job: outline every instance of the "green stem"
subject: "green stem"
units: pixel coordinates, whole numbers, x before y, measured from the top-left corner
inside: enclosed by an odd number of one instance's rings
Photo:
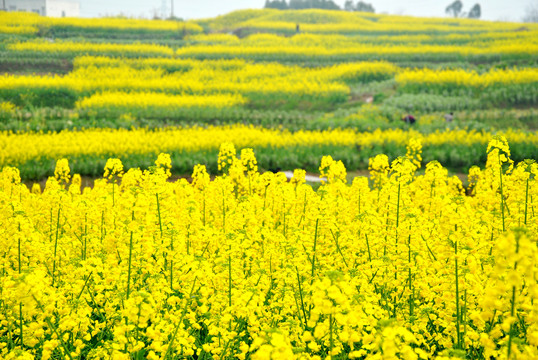
[[[428,213],[431,213],[432,201],[433,194],[433,190],[435,185],[435,181],[436,180],[432,181],[430,189],[430,194],[429,198],[430,196],[429,208]]]
[[[231,309],[232,303],[232,277],[231,270],[232,266],[231,261],[231,255],[229,255],[228,257],[229,263],[228,270],[228,278],[229,282],[228,291],[228,304]]]
[[[345,258],[343,254],[339,245],[338,238],[338,234],[335,235],[331,228],[330,232],[335,242],[336,248],[338,252],[341,256],[345,265],[347,268],[349,267]]]
[[[295,293],[295,290],[292,286],[292,288],[294,292],[294,298],[296,305],[298,317],[301,324],[303,328],[303,332],[304,331],[306,330],[305,321],[304,322],[301,315],[301,311],[299,305],[297,301],[297,297]]]
[[[132,261],[133,240],[133,232],[131,231],[130,237],[129,250],[128,269],[128,274],[127,293],[126,297],[128,300],[130,293],[130,289]],[[134,210],[132,213],[132,218],[134,221]]]
[[[460,324],[460,318],[459,297],[459,281],[458,270],[457,249],[457,242],[456,240],[454,244],[455,256],[455,268],[456,290],[456,322],[457,344],[457,348],[461,350],[461,345]]]
[[[103,242],[104,236],[104,210],[102,211],[101,224],[101,243]]]
[[[203,225],[205,228],[206,222],[206,195],[204,190],[203,197]]]
[[[173,290],[173,260],[170,260],[170,289]],[[171,241],[170,245],[172,254],[173,254],[174,248],[174,241],[173,232],[171,237]]]
[[[18,266],[19,274],[23,273],[22,272],[21,252],[21,239],[19,234],[18,243]],[[20,231],[20,223],[19,225],[19,233]]]
[[[20,337],[20,341],[21,349],[25,348],[24,347],[23,336],[23,326],[22,307],[22,302],[19,302],[19,321]]]
[[[195,278],[193,282],[191,290],[187,299],[180,318],[176,326],[173,334],[164,356],[164,359],[167,359],[169,355],[171,350],[173,351],[173,345],[177,336],[178,331],[182,323],[187,311],[187,309],[192,299],[192,295],[194,291],[195,285],[197,278]]]
[[[84,238],[84,248],[83,252],[84,252],[83,260],[86,260],[87,258],[87,236],[88,228],[87,221],[88,223],[87,216],[87,212],[85,215]]]
[[[7,327],[7,349],[10,350],[14,348],[15,346],[13,342],[13,338],[11,328],[11,322],[8,322]],[[6,319],[8,318],[7,305],[5,305],[4,308],[4,315]]]
[[[88,283],[88,281],[89,281],[91,277],[93,272],[90,272],[90,273],[84,283],[83,286],[76,299],[78,300],[81,296]]]
[[[228,278],[229,282],[228,287],[228,305],[231,313],[232,303],[232,275],[231,271],[232,265],[231,260],[231,256],[229,253],[228,260],[229,264],[228,269]],[[232,326],[232,321],[230,318],[229,325],[229,329],[231,332]],[[231,253],[231,247],[230,245],[229,250]]]
[[[314,282],[315,267],[316,257],[316,251],[318,234],[319,218],[316,221],[315,233],[313,249],[312,262],[311,276],[311,280],[310,283],[313,284]],[[313,304],[309,304],[309,313],[310,315],[313,305]],[[310,292],[310,296],[312,296],[312,289]]]
[[[500,176],[500,183],[501,203],[501,210],[502,218],[503,232],[505,232],[505,223],[504,204],[503,186],[502,175],[502,164],[500,158],[500,154],[499,154]]]
[[[526,226],[527,224],[527,219],[528,209],[528,205],[529,187],[529,178],[527,178],[526,183],[526,188],[525,205],[524,223]]]
[[[312,267],[311,271],[312,283],[314,279],[315,268],[316,254],[316,250],[318,234],[319,219],[320,218],[316,219],[315,233],[313,249],[312,262]]]
[[[510,358],[511,352],[511,346],[514,333],[514,321],[513,321],[515,310],[516,288],[516,286],[513,286],[512,289],[511,310],[511,317],[512,322],[510,325],[508,344],[507,355],[507,360],[511,359]],[[518,254],[519,250],[519,239],[520,238],[516,237],[516,254]],[[514,271],[516,271],[517,267],[517,260],[514,265]]]
[[[371,251],[368,238],[367,234],[365,234],[365,237],[367,246],[369,262],[371,263],[372,261],[371,255]]]
[[[409,297],[409,309],[410,317],[414,316],[413,315],[413,310],[414,303],[412,285],[412,281],[411,260],[411,248],[410,244],[411,240],[411,235],[409,235],[408,242],[408,278],[410,294]]]
[[[330,325],[329,323],[330,331],[330,342],[329,357],[332,358],[332,354],[334,345],[333,332],[333,318],[332,314],[329,314],[329,319]]]
[[[464,304],[462,317],[463,327],[464,327],[462,339],[462,348],[465,348],[465,344],[464,340],[466,336],[467,326],[467,289],[465,289],[464,292]]]
[[[223,232],[226,233],[226,206],[224,190],[222,192],[223,200],[222,204],[223,204],[222,212],[223,218],[222,222]]]
[[[49,232],[50,236],[49,235],[50,242],[52,242],[52,238],[53,230],[52,226],[53,220],[53,209],[51,205],[50,214],[50,218],[49,225],[50,223],[50,228]]]
[[[306,211],[307,201],[306,190],[304,194],[303,206],[303,210],[302,215],[298,223],[297,227],[301,225],[302,221],[306,218]],[[304,226],[303,224],[303,228],[304,230]]]
[[[48,326],[52,329],[63,348],[65,353],[69,359],[73,359],[70,352],[67,347],[62,336],[58,333],[57,329],[47,316],[45,319],[44,319]],[[32,295],[32,296],[38,305],[39,308],[43,311],[44,311],[44,307],[34,295]]]
[[[284,201],[282,210],[283,218],[283,236],[286,237],[286,205],[285,201]]]
[[[305,328],[306,330],[307,328],[307,319],[305,307],[304,303],[302,287],[301,284],[302,284],[297,266],[296,265],[296,269],[298,284],[300,297],[302,310],[304,318]]]
[[[513,321],[510,325],[507,354],[507,360],[511,359],[510,358],[511,352],[511,347],[513,335]],[[512,288],[511,308],[511,317],[513,318],[515,310],[515,309],[516,287],[514,285]]]
[[[161,239],[162,241],[163,235],[162,220],[161,218],[160,205],[158,193],[156,193],[156,197],[157,207],[158,216],[160,232]]]
[[[400,205],[400,201],[401,185],[402,184],[398,183],[398,188],[397,205],[397,209],[396,228],[400,227],[399,226],[399,221]]]
[[[59,236],[60,219],[61,207],[62,206],[59,206],[58,211],[57,221],[56,234],[54,249],[53,263],[52,276],[52,286],[54,286],[55,278],[56,264],[57,248]]]

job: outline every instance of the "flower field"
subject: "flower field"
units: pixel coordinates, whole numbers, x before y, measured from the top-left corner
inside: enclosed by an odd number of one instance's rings
[[[332,11],[308,10],[281,12],[267,9],[239,11],[212,19],[184,22],[123,19],[47,19],[32,14],[8,13],[0,19],[3,39],[0,51],[0,101],[6,110],[0,111],[0,130],[57,130],[94,127],[131,127],[243,123],[272,127],[284,126],[292,130],[307,128],[325,129],[350,126],[347,120],[362,112],[363,99],[372,97],[374,104],[380,107],[379,116],[352,124],[362,130],[399,127],[399,120],[409,111],[426,118],[420,124],[433,124],[420,132],[444,130],[443,112],[466,110],[468,114],[459,114],[459,128],[493,131],[509,127],[496,124],[499,116],[494,114],[484,121],[476,121],[485,109],[503,112],[517,106],[519,113],[504,121],[534,131],[538,126],[534,112],[538,91],[536,61],[538,28],[533,24],[490,22],[461,19],[423,19]],[[521,117],[532,120],[526,123],[518,121]],[[197,106],[209,102],[214,102],[213,106]],[[296,33],[298,23],[302,29]]]
[[[420,18],[345,11],[264,9],[238,11],[211,19],[167,20],[45,18],[34,14],[1,12],[0,22],[0,359],[70,360],[371,359],[538,359],[538,25],[461,19]],[[319,174],[319,183],[308,182],[307,172]],[[415,124],[402,121],[408,114],[417,119]],[[282,170],[294,170],[290,180]]]
[[[232,138],[238,147],[252,147],[258,154],[259,165],[264,169],[301,167],[316,172],[320,158],[326,154],[338,156],[348,168],[367,168],[369,158],[383,152],[392,158],[399,156],[410,139],[419,139],[424,146],[423,155],[424,161],[438,160],[453,167],[468,167],[486,160],[484,149],[495,133],[461,130],[447,130],[425,134],[416,131],[399,129],[359,132],[349,129],[287,131],[240,125],[226,126],[172,128],[154,130],[142,129],[98,129],[79,131],[65,131],[54,133],[39,133],[29,132],[14,134],[8,132],[0,133],[0,161],[18,167],[23,178],[38,179],[53,175],[56,159],[63,157],[69,160],[74,171],[82,175],[100,176],[104,165],[109,157],[120,157],[127,167],[148,167],[162,150],[171,154],[176,173],[189,174],[197,163],[205,164],[211,173],[216,174],[218,170],[216,158],[220,144]],[[513,160],[521,161],[538,152],[538,134],[519,131],[506,131],[505,135],[511,143]]]
[[[17,168],[5,167],[0,176],[0,191],[2,231],[1,254],[0,352],[5,359],[55,358],[120,359],[221,358],[282,359],[363,358],[367,359],[490,358],[532,358],[538,356],[538,277],[537,164],[529,159],[514,166],[506,140],[497,136],[488,146],[486,169],[472,168],[470,174],[472,196],[465,196],[462,184],[435,161],[428,163],[424,175],[415,174],[421,160],[421,141],[410,140],[406,154],[389,163],[385,154],[370,159],[371,180],[358,177],[348,186],[345,166],[328,155],[321,160],[320,173],[327,181],[316,191],[304,181],[304,171],[298,169],[289,183],[282,174],[259,173],[253,149],[241,149],[240,158],[231,142],[221,145],[218,160],[221,175],[211,180],[204,165],[194,167],[191,184],[184,179],[169,183],[171,156],[161,153],[150,170],[131,169],[125,173],[120,159],[108,159],[102,176],[92,188],[80,189],[80,176],[71,174],[68,160],[60,159],[44,190],[22,186]]]
[[[386,62],[356,62],[312,69],[278,64],[253,64],[242,61],[208,61],[160,59],[156,58],[149,59],[121,61],[117,59],[84,57],[76,60],[75,70],[66,76],[6,75],[0,77],[0,95],[5,99],[19,105],[29,102],[37,106],[60,106],[87,109],[94,108],[104,115],[113,116],[115,108],[124,106],[128,95],[118,96],[117,91],[133,93],[131,101],[139,103],[140,92],[163,92],[180,95],[196,95],[201,97],[211,94],[241,95],[247,97],[252,106],[285,104],[289,107],[302,101],[309,101],[316,104],[324,103],[333,105],[345,102],[350,94],[349,85],[385,80],[394,77],[400,93],[416,93],[427,92],[469,94],[485,101],[507,101],[514,104],[533,104],[538,102],[538,72],[537,68],[494,70],[481,74],[471,71],[460,70],[403,69]],[[97,92],[115,92],[89,99],[83,97],[91,96]],[[57,92],[63,95],[52,99],[49,92]],[[132,113],[140,113],[135,106]],[[143,113],[139,116],[151,116]],[[143,101],[139,106],[146,106]]]

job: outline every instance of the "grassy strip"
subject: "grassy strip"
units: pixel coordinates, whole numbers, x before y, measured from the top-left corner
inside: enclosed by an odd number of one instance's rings
[[[268,110],[236,108],[207,111],[198,111],[198,117],[191,116],[186,110],[182,113],[176,111],[175,116],[157,118],[153,116],[144,117],[140,116],[136,117],[126,112],[116,117],[102,116],[61,108],[45,108],[0,110],[0,131],[54,131],[97,128],[144,128],[155,129],[169,126],[218,125],[240,123],[269,128],[284,128],[291,131],[306,130],[324,130],[333,128],[354,129],[358,131],[368,131],[379,129],[410,128],[401,119],[407,113],[413,114],[418,122],[412,127],[424,134],[456,127],[476,130],[495,131],[499,129],[520,129],[526,131],[534,131],[538,129],[538,110],[532,108],[524,109],[494,109],[457,110],[447,107],[441,112],[442,104],[428,104],[432,108],[437,108],[435,112],[417,109],[412,103],[395,106],[389,102],[378,106],[364,106],[360,103],[350,103],[344,104],[332,113],[310,110],[286,110],[274,109]],[[442,115],[453,110],[455,117],[454,123],[447,123]]]

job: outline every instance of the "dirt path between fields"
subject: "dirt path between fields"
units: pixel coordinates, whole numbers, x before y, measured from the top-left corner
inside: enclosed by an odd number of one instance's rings
[[[348,172],[347,180],[350,185],[355,177],[369,177],[369,170],[357,170]],[[325,179],[320,179],[319,174],[313,173],[307,173],[305,179],[308,183],[315,184],[322,182],[320,181]],[[93,188],[94,184],[94,180],[97,178],[86,176],[82,176],[81,179],[82,188],[87,187]],[[30,189],[31,189],[34,183],[38,183],[41,187],[42,191],[45,187],[47,179],[43,179],[38,181],[32,180],[25,180],[21,181]],[[168,181],[174,182],[180,179],[187,179],[190,183],[192,179],[191,179],[190,175],[172,175]],[[465,187],[467,186],[467,174],[461,173],[452,173],[451,175],[456,175],[462,182]],[[288,170],[283,172],[289,180],[293,177],[293,170]]]

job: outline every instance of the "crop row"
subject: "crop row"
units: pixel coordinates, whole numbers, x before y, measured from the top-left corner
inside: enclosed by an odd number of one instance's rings
[[[64,76],[6,75],[0,76],[0,98],[20,106],[52,106],[74,107],[77,100],[90,96],[98,92],[161,92],[180,95],[238,94],[248,98],[251,104],[263,107],[270,106],[283,106],[290,107],[302,101],[308,101],[314,104],[333,104],[346,101],[349,94],[349,88],[346,83],[377,80],[391,77],[398,70],[394,65],[380,62],[343,64],[327,68],[310,69],[276,64],[256,64],[228,61],[205,62],[195,61],[162,61],[168,71],[159,67],[161,61],[156,59],[148,59],[153,61],[138,60],[121,65],[102,66],[98,57],[97,65],[79,66],[72,72]],[[81,104],[93,103],[102,110],[104,105],[99,105],[95,99],[82,100]],[[138,63],[156,65],[136,69]],[[114,96],[105,102],[114,108]],[[130,96],[141,98],[140,94],[125,95],[123,98]],[[170,67],[175,67],[178,71],[170,73]],[[101,100],[105,101],[105,96],[100,96]],[[115,105],[122,107],[121,102]]]
[[[251,35],[247,41],[216,44],[196,44],[176,49],[167,46],[144,44],[125,44],[61,41],[30,40],[6,45],[9,51],[37,56],[41,54],[65,58],[72,58],[79,55],[99,55],[132,57],[149,56],[176,56],[184,58],[211,59],[227,59],[240,58],[257,61],[280,61],[302,63],[313,61],[329,63],[372,60],[405,61],[415,60],[446,61],[478,61],[525,60],[537,52],[538,44],[528,44],[523,41],[514,43],[500,43],[492,42],[485,46],[424,45],[420,44],[399,45],[365,44],[349,41],[333,44],[324,43],[322,37],[320,44],[314,45],[299,41],[301,39],[285,38],[273,35]]]
[[[57,18],[41,16],[33,13],[17,12],[5,12],[0,20],[0,33],[35,35],[50,37],[105,37],[112,38],[116,37],[125,38],[153,38],[157,37],[180,38],[190,34],[202,33],[203,29],[197,23],[178,21],[157,21],[137,19],[105,18],[96,19],[80,18]]]
[[[412,128],[425,134],[437,131],[461,128],[478,131],[495,131],[508,128],[529,131],[538,129],[538,111],[532,108],[522,109],[490,108],[476,107],[476,100],[460,97],[424,94],[419,95],[410,94],[389,98],[380,105],[369,105],[342,107],[332,112],[279,109],[257,109],[237,107],[197,109],[187,108],[174,110],[160,108],[158,114],[156,109],[147,117],[138,116],[129,108],[115,114],[110,107],[103,111],[101,116],[94,110],[90,109],[86,111],[62,108],[47,108],[21,109],[8,102],[0,102],[0,129],[16,132],[25,131],[58,131],[71,129],[108,128],[142,128],[153,129],[168,126],[177,126],[243,124],[273,128],[287,129],[291,131],[302,130],[322,130],[338,128],[364,131]],[[414,114],[418,122],[411,126],[400,120],[407,113]],[[455,121],[447,123],[444,116],[449,111],[454,112]]]
[[[537,102],[538,71],[533,68],[494,70],[480,74],[473,71],[455,70],[406,70],[385,62],[346,63],[329,67],[309,68],[276,64],[255,64],[237,60],[206,61],[150,58],[123,61],[104,57],[84,57],[75,61],[75,70],[65,76],[35,75],[0,75],[0,99],[22,107],[76,107],[82,110],[95,110],[99,116],[116,116],[117,112],[128,111],[130,103],[133,115],[138,117],[151,116],[151,109],[143,110],[148,101],[143,99],[148,94],[161,92],[170,95],[189,95],[202,96],[222,94],[240,95],[246,98],[248,106],[259,108],[316,108],[325,108],[347,101],[350,94],[349,85],[389,79],[396,75],[396,82],[401,92],[410,93],[427,92],[446,95],[463,96],[473,99],[466,107],[502,102],[513,104],[532,104]],[[180,101],[167,112],[167,102],[159,106],[161,110],[153,116],[173,118]],[[193,120],[199,119],[193,113]]]
[[[447,166],[458,169],[467,168],[477,163],[484,163],[483,149],[492,133],[460,130],[447,130],[424,134],[411,130],[394,129],[385,131],[359,132],[352,130],[299,131],[295,132],[240,125],[180,128],[118,130],[100,129],[77,131],[62,131],[58,133],[38,133],[28,132],[16,134],[5,132],[0,135],[0,166],[18,165],[26,178],[41,178],[51,173],[56,158],[65,157],[71,160],[77,172],[89,175],[96,175],[107,157],[122,157],[129,167],[145,166],[156,153],[169,152],[174,160],[174,168],[181,173],[189,172],[196,161],[206,164],[212,171],[217,172],[214,157],[220,143],[233,139],[238,146],[251,147],[259,151],[259,160],[264,169],[304,167],[312,170],[320,156],[330,154],[339,155],[349,168],[365,168],[369,157],[383,152],[395,157],[410,138],[420,138],[424,146],[424,157],[427,161],[437,159]],[[538,150],[538,138],[536,134],[509,130],[505,135],[511,140],[514,160],[520,161]]]

